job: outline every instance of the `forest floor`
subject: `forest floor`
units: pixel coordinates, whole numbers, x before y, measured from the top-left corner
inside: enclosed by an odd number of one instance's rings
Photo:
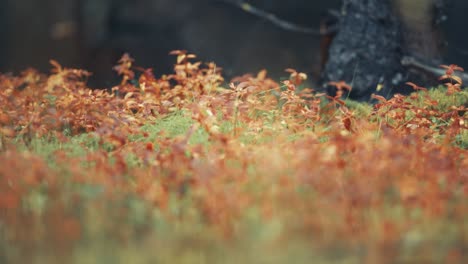
[[[352,88],[342,82],[333,83],[339,91],[337,97],[328,97],[303,87],[306,75],[288,69],[289,77],[280,82],[270,79],[265,72],[239,77],[228,87],[214,64],[203,65],[192,61],[194,56],[177,51],[175,74],[155,78],[150,71],[135,67],[131,58],[125,55],[115,69],[122,77],[122,82],[108,91],[86,88],[87,71],[63,68],[54,61],[52,73],[48,76],[29,69],[18,76],[0,74],[0,263],[312,263],[462,263],[468,260],[468,151],[467,113],[468,91],[459,89],[453,65],[447,68],[448,86],[427,90],[410,83],[417,91],[408,96],[396,95],[390,99],[374,96],[375,104],[358,103],[341,98],[340,93]]]

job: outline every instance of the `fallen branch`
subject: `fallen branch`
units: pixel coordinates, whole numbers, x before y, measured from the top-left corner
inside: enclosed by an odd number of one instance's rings
[[[406,67],[412,67],[429,73],[435,76],[441,76],[445,75],[446,70],[445,69],[439,68],[433,65],[430,65],[415,58],[416,57],[404,56],[401,60],[401,64]],[[456,76],[460,77],[462,81],[464,84],[468,83],[468,74],[463,72],[458,72],[457,71]]]

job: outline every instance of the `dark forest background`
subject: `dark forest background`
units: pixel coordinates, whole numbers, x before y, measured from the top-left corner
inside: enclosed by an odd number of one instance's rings
[[[230,77],[266,68],[272,76],[277,78],[285,75],[284,69],[290,67],[307,73],[317,79],[322,67],[321,62],[323,37],[287,31],[231,5],[214,0],[30,0],[0,0],[0,72],[18,72],[28,67],[33,67],[45,72],[50,69],[49,60],[54,59],[66,67],[84,68],[94,73],[90,81],[91,85],[97,87],[110,87],[116,78],[112,68],[123,52],[129,52],[136,60],[138,65],[153,68],[157,75],[171,71],[174,58],[168,55],[169,51],[177,49],[184,49],[196,54],[201,61],[213,61],[223,68],[226,76]],[[441,46],[437,59],[446,64],[454,63],[468,69],[468,37],[466,33],[468,6],[468,0],[451,0],[443,16],[448,18],[440,23]],[[340,10],[341,0],[316,1],[304,0],[257,0],[248,2],[281,18],[305,26],[318,28],[328,9]],[[417,10],[419,5],[401,7]],[[413,10],[403,10],[411,14]],[[399,0],[417,3],[412,0]],[[427,0],[419,0],[422,4]],[[417,47],[420,51],[425,48]]]

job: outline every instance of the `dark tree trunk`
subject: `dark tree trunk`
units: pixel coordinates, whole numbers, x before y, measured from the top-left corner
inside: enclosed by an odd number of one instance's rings
[[[333,88],[327,82],[343,80],[352,86],[350,98],[367,101],[372,93],[388,96],[394,87],[400,85],[404,78],[404,70],[401,65],[403,37],[399,20],[395,13],[389,0],[343,0],[339,30],[329,50],[329,59],[322,74],[322,82],[324,87],[330,93],[334,93]]]

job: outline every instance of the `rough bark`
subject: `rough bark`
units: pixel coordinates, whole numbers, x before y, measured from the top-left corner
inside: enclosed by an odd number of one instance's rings
[[[403,41],[400,23],[393,11],[390,1],[386,0],[343,0],[339,30],[329,50],[329,58],[322,75],[322,82],[325,89],[330,93],[334,93],[333,88],[327,82],[343,80],[353,86],[349,97],[359,100],[368,100],[372,93],[381,94],[386,96],[392,92],[393,87],[397,86],[404,80],[403,69],[400,62],[403,54],[401,49]],[[382,89],[376,89],[379,84]]]

